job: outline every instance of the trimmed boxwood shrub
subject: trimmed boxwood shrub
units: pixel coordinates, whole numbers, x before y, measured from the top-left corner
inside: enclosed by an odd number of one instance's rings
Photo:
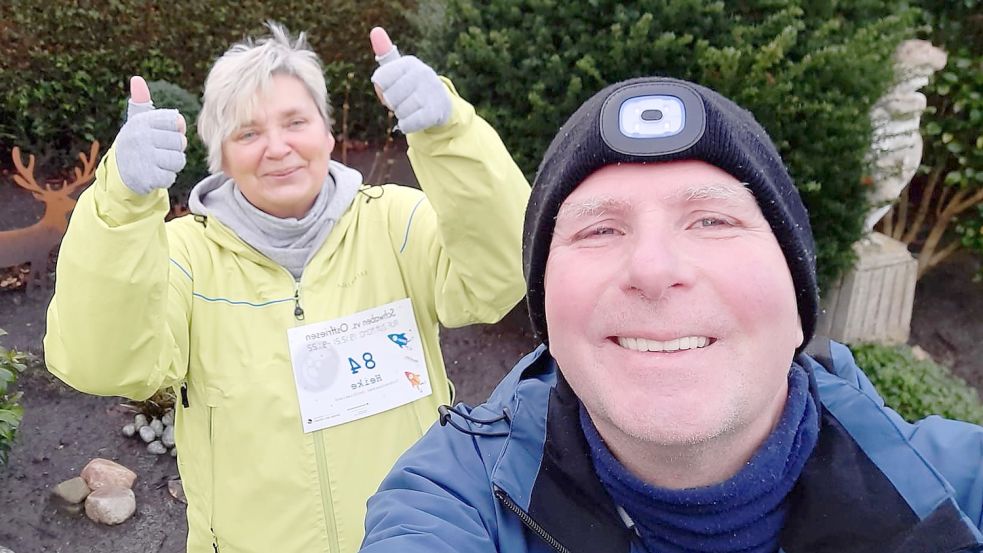
[[[817,241],[821,283],[828,283],[853,263],[852,245],[861,235],[865,205],[864,156],[870,143],[869,109],[893,79],[891,55],[901,40],[915,34],[911,27],[914,15],[905,2],[878,0],[811,2],[805,0],[720,2],[697,0],[641,0],[629,3],[606,0],[567,2],[559,0],[423,0],[416,19],[423,34],[421,55],[453,78],[459,89],[499,131],[520,165],[531,177],[553,134],[578,105],[606,84],[635,76],[658,74],[682,78],[712,87],[752,111],[776,142],[809,208]]]
[[[75,152],[83,151],[93,139],[109,145],[121,125],[129,77],[139,73],[149,81],[166,80],[199,97],[207,70],[218,55],[246,35],[266,34],[262,22],[272,19],[285,24],[292,32],[307,31],[312,46],[325,62],[327,76],[354,74],[350,99],[350,135],[362,139],[381,139],[386,131],[386,113],[377,101],[369,78],[376,65],[367,35],[372,26],[383,25],[406,52],[414,52],[415,36],[404,14],[415,7],[415,0],[342,0],[331,3],[287,0],[272,3],[261,0],[155,3],[136,0],[53,2],[46,0],[0,1],[0,127],[0,166],[10,165],[9,149],[16,145],[39,156],[39,175],[72,166]],[[343,78],[329,81],[329,93],[337,110],[341,109]]]

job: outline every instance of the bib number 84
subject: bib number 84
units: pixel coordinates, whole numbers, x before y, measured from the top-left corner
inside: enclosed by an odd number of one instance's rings
[[[362,365],[352,357],[349,357],[348,360],[352,374],[358,374],[359,369],[363,367],[369,370],[376,369],[376,363],[371,353],[369,352],[364,352],[361,357],[362,359]]]

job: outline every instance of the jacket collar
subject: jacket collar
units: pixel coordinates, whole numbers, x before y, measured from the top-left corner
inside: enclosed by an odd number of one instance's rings
[[[212,242],[224,249],[262,266],[282,269],[282,267],[244,241],[226,225],[214,217],[194,214],[188,216],[193,218],[204,227],[204,235]],[[350,230],[352,230],[357,217],[358,206],[354,205],[361,199],[356,196],[355,200],[350,208],[346,210],[319,248],[319,252],[334,252]]]
[[[810,373],[810,383],[820,402],[821,427],[819,441],[789,498],[790,511],[781,539],[785,553],[802,553],[827,550],[848,553],[870,550],[869,544],[877,544],[877,551],[896,553],[938,553],[978,551],[983,547],[976,529],[956,504],[949,486],[900,433],[889,417],[884,416],[883,404],[857,389],[838,374],[859,372],[851,357],[835,366],[831,355],[825,359],[800,356],[797,361]]]
[[[629,551],[634,532],[626,526],[613,500],[596,476],[587,443],[579,424],[579,400],[561,374],[550,397],[545,441],[541,468],[536,480],[529,507],[529,514],[572,553],[604,551],[614,552]]]
[[[940,553],[977,551],[979,544],[965,521],[962,513],[951,499],[943,502],[928,516],[920,519],[912,510],[907,501],[849,435],[837,419],[826,410],[822,416],[822,424],[818,443],[789,498],[789,512],[780,540],[785,553],[813,553],[819,551],[860,553],[874,550],[887,553]]]
[[[543,345],[534,353],[526,357],[492,394],[489,403],[513,405],[514,415],[508,440],[492,474],[492,484],[510,497],[531,521],[522,520],[533,533],[543,532],[558,543],[555,549],[572,553],[628,552],[634,535],[621,518],[614,503],[594,474],[588,446],[577,421],[579,401],[557,369],[556,364]]]

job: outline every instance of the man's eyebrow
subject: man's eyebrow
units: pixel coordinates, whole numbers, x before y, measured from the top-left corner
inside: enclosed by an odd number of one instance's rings
[[[562,204],[557,214],[556,218],[567,217],[576,217],[597,216],[612,211],[618,211],[622,212],[630,210],[632,206],[631,202],[622,199],[605,196],[594,196],[583,200]]]
[[[722,200],[740,203],[746,201],[755,202],[753,194],[745,183],[704,184],[687,187],[665,197],[666,201],[678,201],[682,202],[712,200]],[[555,218],[568,217],[583,217],[596,216],[611,212],[626,212],[632,209],[632,203],[624,199],[607,196],[593,196],[583,200],[562,204]]]
[[[750,200],[752,203],[756,201],[747,183],[726,184],[722,183],[717,184],[711,183],[701,185],[693,186],[681,190],[674,195],[675,197],[670,196],[666,198],[668,200],[673,199],[687,201],[718,200],[728,200],[739,201]]]

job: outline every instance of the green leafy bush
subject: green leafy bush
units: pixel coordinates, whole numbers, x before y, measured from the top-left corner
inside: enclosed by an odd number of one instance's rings
[[[955,231],[959,235],[962,246],[972,251],[979,253],[983,253],[983,203],[975,205],[975,210],[964,216],[956,226]],[[973,277],[976,282],[983,280],[983,268]]]
[[[9,452],[12,447],[23,413],[23,408],[18,404],[21,397],[21,392],[14,393],[9,390],[14,383],[19,373],[26,368],[26,355],[0,346],[0,467],[6,465]],[[6,334],[1,328],[0,336]]]
[[[851,346],[857,362],[871,380],[883,397],[886,404],[894,409],[908,421],[915,421],[932,414],[983,425],[983,405],[977,392],[964,381],[951,373],[948,369],[931,361],[915,359],[909,346],[892,347],[870,344]]]
[[[310,42],[327,66],[348,62],[356,74],[351,93],[350,134],[365,139],[382,138],[387,115],[376,99],[369,78],[376,64],[367,35],[372,26],[383,25],[407,53],[414,50],[415,37],[403,14],[415,7],[415,0],[344,0],[329,3],[287,0],[272,3],[261,0],[155,3],[138,0],[55,2],[44,0],[20,0],[0,3],[0,97],[0,154],[15,145],[39,155],[40,166],[59,168],[72,166],[71,152],[83,151],[92,139],[109,145],[121,124],[129,76],[140,73],[148,80],[165,80],[199,96],[209,65],[231,45],[248,35],[266,34],[263,22],[271,19],[284,23],[292,32],[307,31]],[[331,98],[340,98],[341,82],[330,82]],[[2,154],[0,163],[9,163],[9,155]]]
[[[531,176],[553,134],[578,105],[606,84],[630,77],[657,74],[679,77],[712,87],[752,111],[776,142],[809,208],[817,241],[821,282],[826,283],[853,263],[852,245],[860,236],[865,208],[864,155],[870,143],[869,109],[893,79],[891,56],[898,43],[909,35],[913,17],[904,2],[880,0],[815,2],[766,0],[735,2],[692,0],[643,0],[629,3],[606,0],[564,2],[557,0],[433,0],[421,2],[416,19],[424,36],[421,55],[453,78],[462,95],[472,101],[500,132],[520,166]]]
[[[927,108],[923,128],[927,139],[923,153],[924,169],[927,173],[934,166],[942,166],[945,185],[959,189],[974,190],[983,189],[983,136],[979,133],[983,125],[983,56],[973,56],[966,48],[950,54],[946,68],[939,72],[925,91],[932,97],[933,105]]]
[[[956,236],[946,235],[950,247],[961,246],[979,255],[983,254],[983,135],[979,132],[983,125],[983,13],[980,0],[962,0],[957,2],[941,0],[922,0],[923,15],[928,31],[924,37],[949,53],[948,63],[924,90],[930,104],[922,118],[924,145],[920,175],[913,179],[909,195],[914,203],[927,195],[938,198],[939,208],[935,210],[937,218],[950,217],[955,223],[952,229]],[[940,242],[943,238],[930,232],[925,242]]]

